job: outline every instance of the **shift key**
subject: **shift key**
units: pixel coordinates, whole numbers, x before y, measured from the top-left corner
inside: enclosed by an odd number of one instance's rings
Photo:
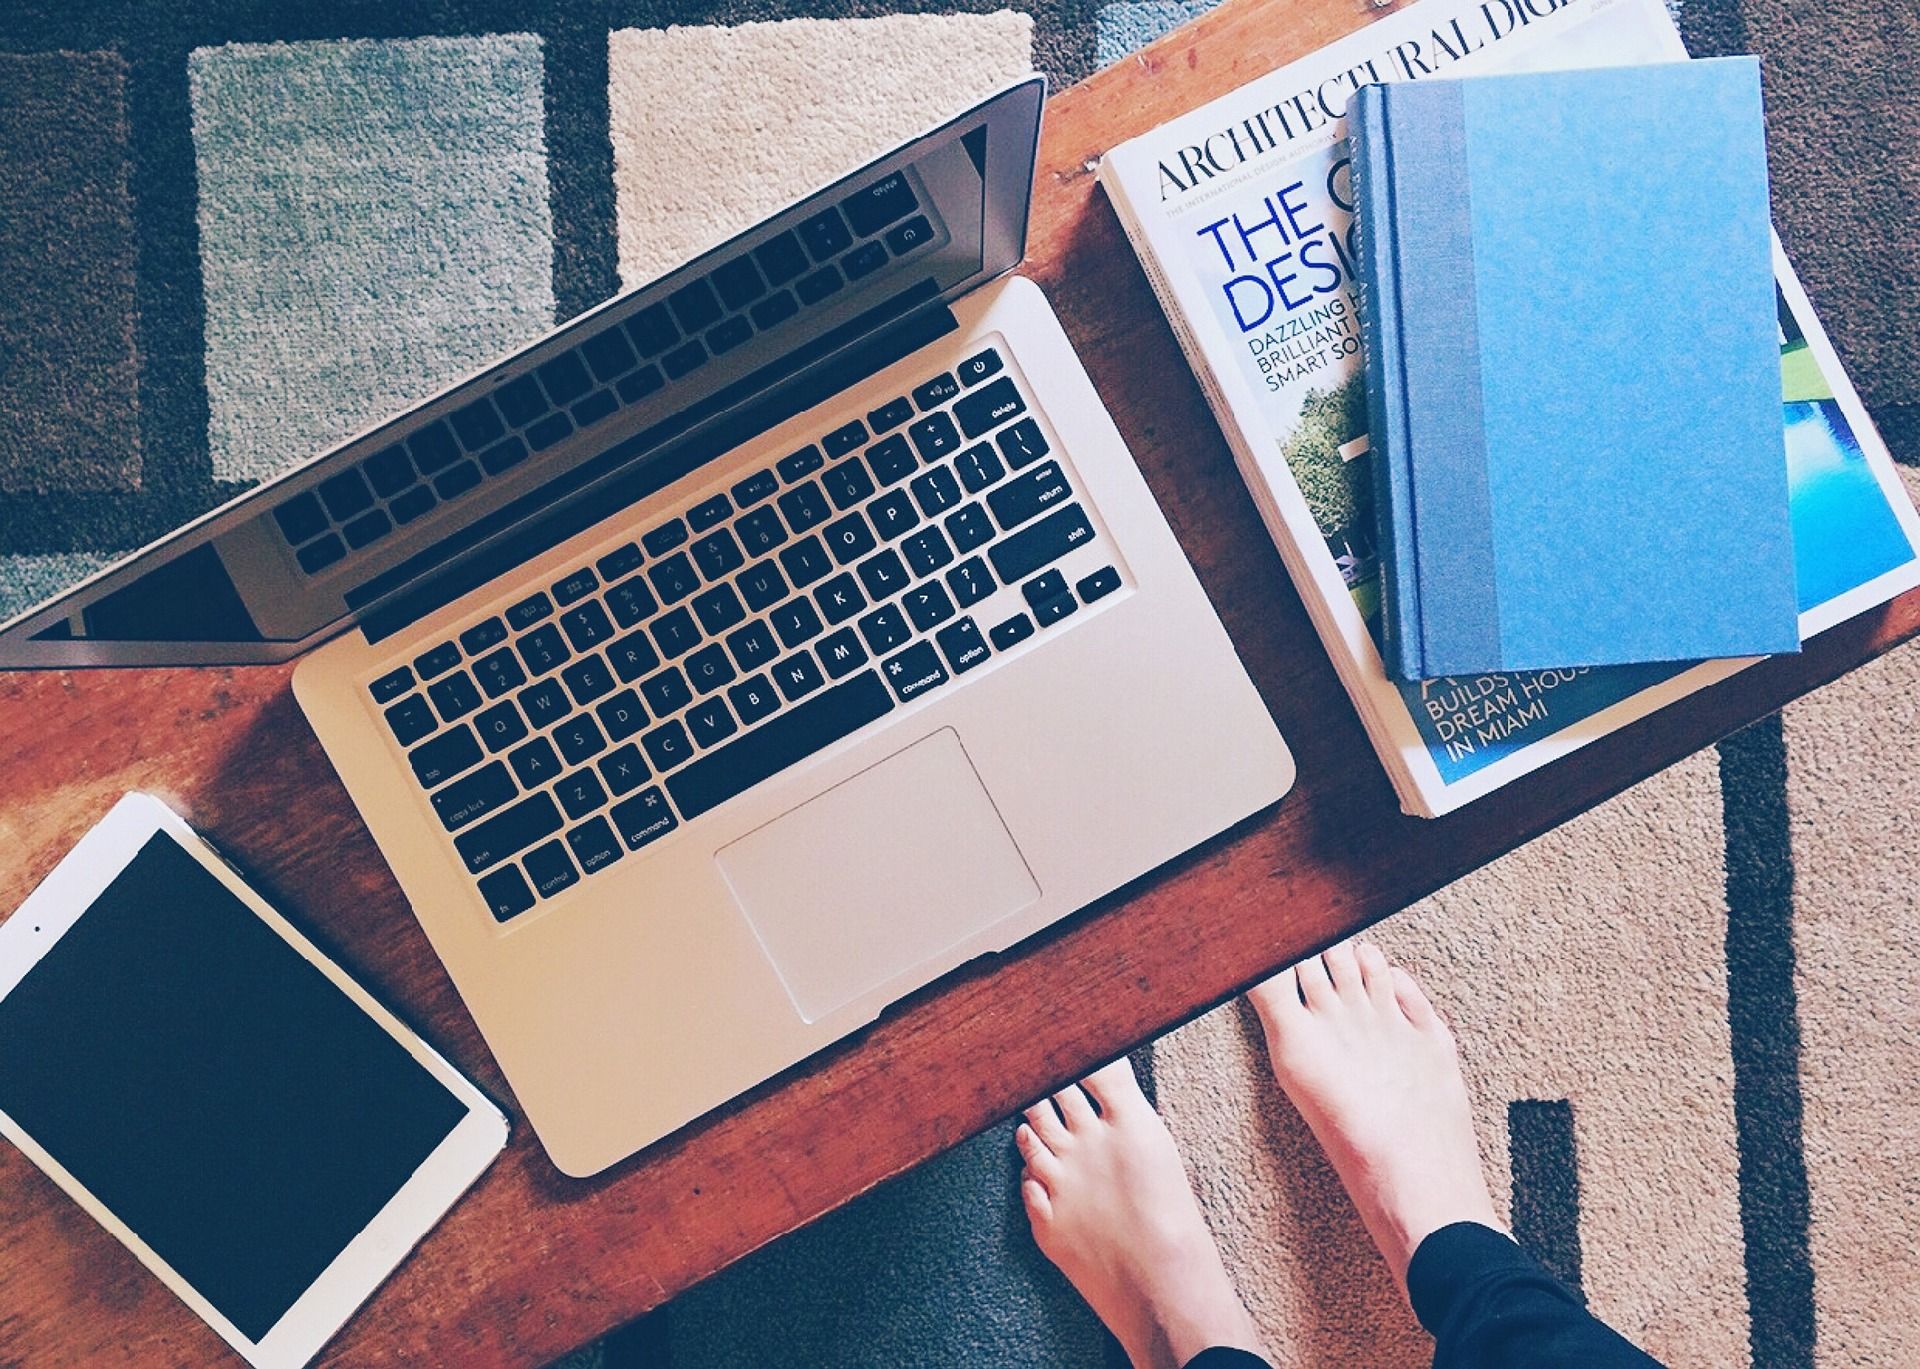
[[[1057,510],[991,547],[988,553],[1002,582],[1012,585],[1093,538],[1093,530],[1082,508],[1077,503]]]
[[[455,846],[470,872],[477,873],[560,829],[563,820],[550,794],[540,792],[481,822],[454,838]]]

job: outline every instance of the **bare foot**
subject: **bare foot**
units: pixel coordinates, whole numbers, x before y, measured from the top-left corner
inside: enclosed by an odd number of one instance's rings
[[[1020,1191],[1038,1244],[1120,1341],[1136,1369],[1174,1369],[1209,1346],[1232,1346],[1260,1353],[1258,1337],[1200,1213],[1172,1137],[1139,1088],[1125,1057],[1028,1109],[1015,1141],[1026,1166]]]
[[[1248,994],[1263,1024],[1275,1076],[1319,1141],[1404,1293],[1408,1263],[1423,1238],[1453,1221],[1474,1221],[1498,1228],[1477,1149],[1471,1111],[1452,1035],[1411,975],[1388,962],[1377,946],[1342,944],[1269,979]]]

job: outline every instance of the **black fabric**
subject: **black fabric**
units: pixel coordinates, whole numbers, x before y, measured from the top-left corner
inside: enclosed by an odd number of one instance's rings
[[[1239,1348],[1217,1346],[1205,1349],[1188,1361],[1184,1369],[1273,1369],[1268,1361],[1260,1356]]]
[[[1657,1362],[1588,1312],[1579,1297],[1505,1235],[1478,1223],[1464,1222],[1447,1225],[1423,1239],[1408,1268],[1408,1292],[1417,1318],[1436,1339],[1434,1369],[1524,1369],[1544,1365],[1579,1365],[1586,1369],[1657,1369]]]

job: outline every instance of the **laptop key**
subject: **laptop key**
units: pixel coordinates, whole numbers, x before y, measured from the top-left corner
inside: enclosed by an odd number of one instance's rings
[[[821,468],[824,464],[824,457],[817,447],[809,445],[779,460],[775,468],[781,479],[790,484]]]
[[[699,693],[706,694],[731,682],[736,676],[734,665],[721,645],[713,643],[688,657],[683,668],[690,685]]]
[[[563,407],[571,404],[589,391],[594,383],[578,353],[568,351],[536,367],[535,372],[552,404]]]
[[[914,388],[912,392],[913,400],[923,413],[939,407],[960,393],[960,385],[951,373],[942,373]]]
[[[823,624],[813,605],[805,597],[795,597],[773,610],[769,618],[783,645],[789,649],[796,648],[823,631]]]
[[[1082,602],[1091,603],[1107,595],[1119,587],[1120,579],[1118,571],[1112,566],[1107,566],[1079,580],[1075,587]]]
[[[553,604],[544,592],[539,592],[513,605],[506,610],[505,616],[509,626],[516,630],[523,630],[553,613]]]
[[[782,695],[790,702],[797,701],[823,684],[824,679],[818,666],[808,653],[800,651],[784,659],[773,667],[770,673]]]
[[[505,625],[499,617],[492,617],[472,626],[460,634],[459,640],[462,647],[469,655],[476,655],[506,639],[507,633]]]
[[[962,497],[958,481],[951,469],[941,465],[912,480],[910,488],[923,513],[930,518],[936,517],[959,503]]]
[[[700,332],[719,320],[723,312],[721,303],[707,279],[697,278],[669,295],[667,302],[681,330],[688,334]]]
[[[946,520],[945,526],[957,552],[965,554],[993,539],[994,529],[984,507],[977,501],[960,508]]]
[[[630,542],[601,557],[594,563],[602,580],[610,584],[619,580],[639,567],[644,559],[641,551],[636,543]]]
[[[530,455],[530,451],[523,439],[515,435],[487,448],[479,454],[478,461],[488,475],[498,475],[523,461]]]
[[[675,517],[643,534],[642,541],[647,553],[659,558],[686,541],[689,535],[688,527],[681,518]]]
[[[729,635],[725,641],[741,671],[752,671],[776,658],[779,652],[773,633],[765,622],[754,622]]]
[[[1072,496],[1071,489],[1058,463],[1050,461],[1029,469],[1019,476],[987,494],[986,502],[1002,529],[1009,531]]]
[[[431,795],[431,801],[446,830],[454,831],[510,803],[519,791],[505,765],[496,759],[469,775],[452,782]]]
[[[766,287],[750,256],[743,255],[721,265],[712,272],[711,279],[726,307],[731,310],[741,310],[765,292]]]
[[[996,587],[992,574],[983,558],[974,556],[947,571],[946,580],[959,607],[966,608],[990,595]]]
[[[830,517],[832,509],[818,484],[813,481],[781,494],[778,502],[780,509],[794,534],[801,534]]]
[[[570,773],[555,788],[555,793],[568,817],[576,819],[583,817],[604,805],[608,797],[594,770],[584,768]]]
[[[977,493],[998,481],[1005,475],[1005,468],[990,443],[981,442],[963,452],[954,462],[955,470],[968,493]]]
[[[874,444],[866,454],[866,459],[874,475],[882,485],[890,485],[913,473],[918,465],[918,460],[904,435],[895,433]]]
[[[522,862],[536,892],[544,899],[554,896],[578,882],[579,875],[561,841],[551,841],[528,852]]]
[[[740,729],[723,698],[714,697],[694,706],[686,715],[688,730],[695,743],[703,749],[715,746]]]
[[[660,364],[669,379],[678,380],[693,372],[707,360],[706,350],[698,339],[692,339],[663,357]]]
[[[857,236],[866,237],[906,216],[919,206],[911,185],[904,173],[897,171],[887,177],[868,186],[848,197],[841,203]]]
[[[527,677],[518,660],[510,650],[503,648],[477,660],[473,668],[475,676],[489,698],[497,698],[524,683]]]
[[[928,576],[953,561],[955,553],[938,527],[928,527],[907,537],[901,544],[901,550],[908,566],[915,576]]]
[[[902,599],[902,604],[908,616],[918,630],[925,632],[952,617],[955,611],[952,601],[943,586],[938,581],[928,581],[909,591]]]
[[[728,497],[724,493],[713,496],[696,505],[686,513],[686,521],[693,532],[701,532],[713,527],[726,519],[733,511]]]
[[[596,600],[590,600],[563,614],[559,621],[576,651],[584,652],[613,637],[615,629],[604,607]]]
[[[314,574],[345,557],[346,546],[337,535],[330,533],[320,539],[300,548],[296,559],[304,572]],[[427,496],[430,501],[432,497],[429,490]]]
[[[828,470],[822,477],[821,481],[837,509],[845,511],[856,506],[873,494],[875,487],[872,479],[863,462],[856,458]]]
[[[1022,586],[1023,596],[1030,606],[1034,606],[1065,593],[1067,588],[1064,575],[1056,569],[1039,576]]]
[[[991,629],[989,634],[993,648],[1003,651],[1033,635],[1035,630],[1033,621],[1023,612],[1000,623]]]
[[[904,256],[933,239],[933,228],[926,216],[920,215],[894,227],[885,234],[885,243],[895,256]]]
[[[660,663],[659,655],[644,632],[633,632],[613,643],[608,649],[608,658],[620,680],[628,684],[651,671]]]
[[[867,431],[860,420],[854,419],[828,433],[821,439],[821,445],[827,457],[833,459],[841,457],[857,449],[867,441]]]
[[[669,770],[691,758],[693,748],[684,728],[678,720],[672,720],[642,736],[641,743],[647,755],[656,769],[662,771]]]
[[[574,405],[570,412],[571,418],[577,427],[584,429],[612,415],[619,408],[619,402],[611,389],[601,389],[591,394]]]
[[[970,387],[991,377],[1002,369],[1002,360],[997,351],[990,347],[960,363],[956,369],[958,377],[963,386]]]
[[[562,669],[561,676],[576,703],[585,706],[607,694],[615,687],[614,677],[607,663],[597,655],[592,654]]]
[[[876,538],[864,518],[857,510],[823,529],[821,534],[837,563],[844,566],[864,556],[876,547]]]
[[[1077,610],[1079,606],[1078,601],[1070,594],[1063,593],[1033,605],[1033,616],[1041,627],[1049,626]]]
[[[657,612],[659,605],[642,577],[634,576],[615,585],[606,593],[605,600],[615,621],[623,628],[631,627]]]
[[[867,422],[872,432],[876,434],[887,432],[912,418],[915,412],[912,402],[905,396],[900,396],[869,412]]]
[[[864,277],[885,264],[889,257],[883,242],[871,241],[862,244],[842,258],[840,264],[848,280],[854,280]]]
[[[616,827],[630,850],[638,850],[675,829],[678,823],[663,792],[656,786],[645,790],[613,808],[610,815]]]
[[[462,452],[450,429],[443,422],[435,422],[407,437],[406,445],[414,463],[423,474],[430,474],[444,469],[460,459]]]
[[[736,577],[735,583],[750,610],[759,611],[786,596],[788,588],[778,566],[771,560],[763,560],[749,567]]]
[[[798,240],[791,231],[785,231],[753,250],[753,256],[769,283],[776,286],[785,284],[806,270],[809,264],[808,259]]]
[[[945,411],[937,411],[911,425],[907,431],[924,463],[933,464],[960,447],[962,439],[951,418]]]
[[[409,489],[396,498],[389,506],[389,511],[395,522],[402,525],[409,523],[431,510],[438,501],[432,489],[424,484]]]
[[[632,404],[664,388],[666,380],[659,366],[649,364],[620,379],[615,387],[616,395],[622,404]]]
[[[626,334],[617,328],[608,328],[581,344],[580,354],[596,379],[603,383],[611,382],[636,367],[639,359]]]
[[[529,374],[519,377],[499,387],[494,397],[509,426],[521,429],[552,407],[533,376]]]
[[[721,583],[702,593],[692,601],[693,610],[705,632],[710,635],[716,635],[733,627],[745,618],[746,611],[732,585]]]
[[[407,666],[401,666],[370,683],[369,690],[375,702],[379,704],[389,703],[411,689],[414,683],[413,673]]]
[[[598,587],[598,581],[592,569],[583,567],[571,573],[552,586],[554,601],[563,606],[573,603]]]
[[[525,439],[534,451],[543,451],[556,445],[574,431],[571,419],[565,413],[552,413],[538,420],[526,429]]]
[[[640,684],[640,692],[656,717],[665,717],[678,711],[691,701],[692,695],[690,688],[678,667],[670,666]]]
[[[830,678],[838,680],[867,662],[868,656],[854,628],[845,627],[820,640],[815,649]]]
[[[518,866],[508,865],[483,876],[478,883],[481,894],[496,921],[503,923],[532,907],[536,900]]]
[[[774,711],[780,703],[773,684],[765,674],[756,674],[728,689],[728,697],[742,725],[750,726]]]
[[[481,470],[471,461],[463,461],[443,472],[433,480],[433,488],[440,500],[451,500],[479,485],[482,479]]]
[[[416,474],[403,446],[396,444],[375,453],[362,464],[362,469],[376,494],[384,498],[390,498],[416,481]]]
[[[509,753],[508,762],[523,787],[530,790],[538,788],[560,772],[560,760],[546,737],[535,737],[531,741]]]
[[[1018,470],[1048,454],[1050,447],[1035,421],[1031,417],[1023,419],[998,435],[995,440],[1008,464]]]
[[[730,492],[737,507],[744,510],[776,493],[779,487],[779,479],[771,469],[763,469],[736,483]]]
[[[866,607],[867,603],[852,572],[843,572],[818,586],[814,592],[814,599],[828,624],[837,625],[847,620]]]
[[[422,786],[431,790],[480,761],[484,754],[471,726],[463,724],[413,748],[408,757],[409,764]]]
[[[488,751],[496,754],[528,736],[528,727],[511,700],[503,700],[478,715],[474,720],[474,726]]]
[[[694,561],[708,581],[718,580],[743,564],[745,558],[738,543],[729,529],[721,527],[696,540],[690,549]]]
[[[599,759],[597,766],[604,782],[615,797],[631,792],[652,774],[637,746],[630,743],[619,747]]]
[[[422,679],[431,679],[451,669],[458,664],[462,658],[460,650],[456,643],[447,640],[413,658],[413,667]]]
[[[898,607],[887,605],[859,619],[858,626],[870,651],[876,655],[881,655],[906,642],[911,635],[906,619]]]
[[[673,604],[695,592],[702,583],[686,553],[675,553],[651,567],[646,573],[662,603]]]
[[[393,734],[400,745],[409,746],[434,731],[438,724],[424,697],[416,694],[402,700],[386,709],[384,715]]]
[[[665,782],[679,811],[690,821],[884,715],[894,704],[877,673],[869,669],[851,677],[704,755]]]
[[[728,318],[707,332],[705,338],[711,355],[718,356],[732,350],[745,342],[753,335],[753,325],[744,313]]]
[[[763,507],[743,515],[734,525],[734,531],[748,556],[761,556],[777,548],[788,540],[789,535],[774,507]]]
[[[567,833],[567,842],[582,872],[591,874],[621,858],[626,853],[603,816],[597,816]]]
[[[818,535],[811,535],[781,551],[777,556],[794,588],[801,588],[831,573],[834,563]]]
[[[449,421],[463,448],[469,452],[477,452],[501,437],[506,429],[498,411],[491,400],[484,396],[449,415]]]
[[[1076,503],[1058,509],[1012,534],[990,548],[988,554],[1001,580],[1007,583],[1018,582],[1092,538],[1093,531],[1082,508]]]
[[[1025,402],[1011,378],[1004,376],[978,389],[971,391],[954,406],[953,413],[968,439],[976,438],[1024,412],[1026,408]]]
[[[927,642],[919,642],[887,659],[882,668],[889,684],[900,701],[904,703],[946,682],[949,676],[933,645]]]
[[[812,305],[824,300],[843,286],[844,280],[837,266],[829,264],[802,278],[793,287],[795,293],[803,304]]]
[[[623,689],[598,705],[595,712],[610,741],[621,741],[635,733],[648,722],[648,716],[634,689]]]
[[[556,624],[546,623],[521,636],[515,644],[529,674],[537,677],[557,667],[570,658],[571,654]]]
[[[481,692],[468,674],[462,671],[430,684],[427,692],[442,720],[450,723],[480,707],[482,702]]]
[[[956,675],[971,669],[988,659],[990,651],[973,618],[965,617],[939,630],[935,639],[948,665]]]
[[[328,516],[313,493],[309,491],[296,495],[274,508],[274,516],[288,542],[296,545],[304,542],[326,529]]]
[[[636,314],[626,325],[628,336],[642,356],[655,356],[671,347],[679,339],[679,330],[675,325],[667,305],[663,302],[652,305]]]
[[[798,232],[800,238],[816,261],[823,261],[844,250],[852,241],[852,235],[837,208],[830,207],[799,225]]]
[[[876,601],[887,599],[909,583],[910,577],[896,552],[889,547],[860,562],[856,569],[869,597]]]
[[[521,708],[535,729],[542,729],[563,718],[572,710],[572,706],[559,680],[549,678],[521,691],[516,697]]]
[[[682,655],[699,644],[702,634],[686,608],[676,608],[655,619],[648,627],[661,654],[669,659]]]
[[[570,764],[577,765],[604,750],[607,744],[603,735],[592,717],[585,714],[577,714],[562,723],[553,730],[552,736],[563,758]]]
[[[328,514],[337,522],[344,522],[372,507],[375,497],[357,468],[350,468],[322,482],[317,489]]]
[[[550,795],[541,791],[477,823],[454,837],[455,847],[470,872],[478,873],[559,830],[562,825],[561,814]]]

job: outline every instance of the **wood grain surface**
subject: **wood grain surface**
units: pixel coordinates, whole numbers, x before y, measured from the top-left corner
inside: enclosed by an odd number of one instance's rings
[[[1224,1000],[1268,973],[1389,913],[1920,631],[1920,591],[1647,719],[1444,820],[1404,818],[1091,170],[1106,148],[1355,28],[1383,10],[1352,0],[1233,1],[1051,101],[1042,153],[1028,272],[1047,290],[1299,761],[1299,786],[1278,806],[1006,955],[972,966],[914,996],[876,1024],[592,1182],[563,1178],[520,1123],[508,1152],[330,1347],[326,1363],[537,1366],[653,1307],[732,1261],[1006,1116],[1043,1092]],[[293,701],[287,667],[0,675],[0,907],[12,908],[123,791],[142,788],[168,799],[349,970],[511,1109],[511,1095]],[[233,1363],[219,1340],[14,1149],[0,1145],[0,1365]]]

